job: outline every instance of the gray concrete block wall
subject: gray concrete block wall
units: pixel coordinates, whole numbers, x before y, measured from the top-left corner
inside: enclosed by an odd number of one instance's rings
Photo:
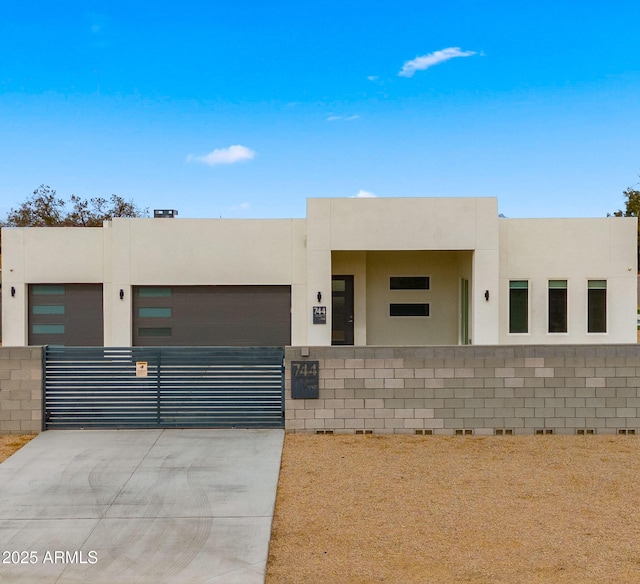
[[[310,356],[302,358],[300,347],[287,348],[285,358],[285,429],[294,432],[332,431],[336,433],[417,433],[449,434],[469,430],[476,435],[493,435],[497,429],[515,434],[529,434],[552,430],[554,434],[575,434],[579,431],[600,434],[615,434],[622,430],[631,430],[640,435],[640,345],[572,345],[566,346],[371,347],[310,347]],[[319,360],[319,399],[295,400],[291,398],[291,360]]]
[[[40,433],[42,425],[42,347],[0,347],[0,434],[19,434]]]

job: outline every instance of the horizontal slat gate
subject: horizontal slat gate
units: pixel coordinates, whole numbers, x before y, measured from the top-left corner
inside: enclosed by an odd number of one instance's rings
[[[283,349],[279,347],[212,348],[206,347],[159,347],[97,348],[47,347],[45,365],[45,427],[49,429],[60,428],[213,428],[238,427],[280,428],[284,426],[284,394]],[[137,362],[147,362],[147,376],[136,376]]]

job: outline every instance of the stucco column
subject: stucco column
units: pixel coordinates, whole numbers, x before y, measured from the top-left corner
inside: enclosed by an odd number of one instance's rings
[[[132,296],[130,260],[131,256],[130,233],[130,221],[117,219],[105,223],[105,279],[103,300],[104,304],[104,346],[119,347],[126,347],[132,345]]]
[[[25,266],[24,231],[20,229],[4,228],[2,232],[2,241],[4,249],[5,261],[3,265],[2,282],[2,345],[7,346],[26,346],[28,342],[28,287],[26,283]],[[12,288],[15,292],[12,297]]]
[[[476,250],[473,255],[472,266],[471,305],[471,339],[473,345],[488,345],[499,344],[499,251],[494,248],[489,250]],[[488,291],[488,300],[485,298]]]
[[[307,344],[314,346],[331,346],[331,301],[332,295],[331,272],[331,199],[308,199],[307,204],[307,302],[305,318],[308,324]],[[326,324],[313,324],[313,306],[325,306],[327,310],[326,317]],[[318,291],[323,296],[319,303],[317,297]]]
[[[306,316],[308,324],[307,344],[314,346],[331,346],[331,324],[332,320],[331,311],[332,286],[331,277],[331,252],[327,250],[315,251],[308,250],[307,255],[308,282]],[[313,306],[325,306],[327,310],[326,324],[313,324]],[[317,296],[319,291],[323,298],[318,303]]]

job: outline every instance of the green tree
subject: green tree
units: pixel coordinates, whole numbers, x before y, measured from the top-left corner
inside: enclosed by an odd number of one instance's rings
[[[58,226],[62,223],[65,204],[64,200],[57,197],[56,191],[45,185],[41,185],[33,193],[18,209],[11,209],[4,220],[2,222],[2,226],[13,226],[17,227],[34,226]]]
[[[148,210],[138,208],[134,203],[114,194],[108,200],[100,197],[86,199],[72,194],[68,203],[57,195],[56,191],[45,185],[40,185],[31,196],[16,209],[12,208],[2,222],[3,226],[25,227],[30,226],[43,226],[90,227],[101,226],[103,221],[116,217],[144,217],[148,215]]]
[[[46,185],[42,185],[33,191],[32,195],[17,208],[11,208],[6,217],[0,221],[0,227],[96,227],[102,226],[103,221],[116,217],[148,217],[148,210],[137,207],[133,201],[128,201],[121,197],[114,194],[108,199],[98,197],[86,199],[72,194],[68,202],[58,196],[55,190]]]
[[[640,191],[632,187],[628,187],[623,193],[625,197],[625,209],[623,210],[619,209],[612,214],[607,214],[608,217],[614,216],[615,217],[635,217],[640,218],[640,196]],[[637,241],[639,268],[640,266],[640,219],[638,220],[638,230]]]
[[[75,195],[71,195],[70,199],[71,203],[71,209],[68,214],[63,218],[63,226],[78,226],[91,227],[102,226],[103,221],[111,219],[115,217],[144,217],[148,215],[147,209],[141,210],[131,201],[127,201],[123,198],[113,194],[108,200],[100,197],[88,199],[83,199]]]
[[[625,197],[625,209],[616,211],[612,214],[608,214],[608,216],[623,217],[640,217],[640,191],[636,190],[629,186],[623,193]]]

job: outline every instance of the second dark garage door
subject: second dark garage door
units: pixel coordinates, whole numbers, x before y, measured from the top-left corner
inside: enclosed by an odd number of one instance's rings
[[[137,286],[133,288],[133,345],[138,346],[285,346],[291,343],[291,286],[248,286]]]

